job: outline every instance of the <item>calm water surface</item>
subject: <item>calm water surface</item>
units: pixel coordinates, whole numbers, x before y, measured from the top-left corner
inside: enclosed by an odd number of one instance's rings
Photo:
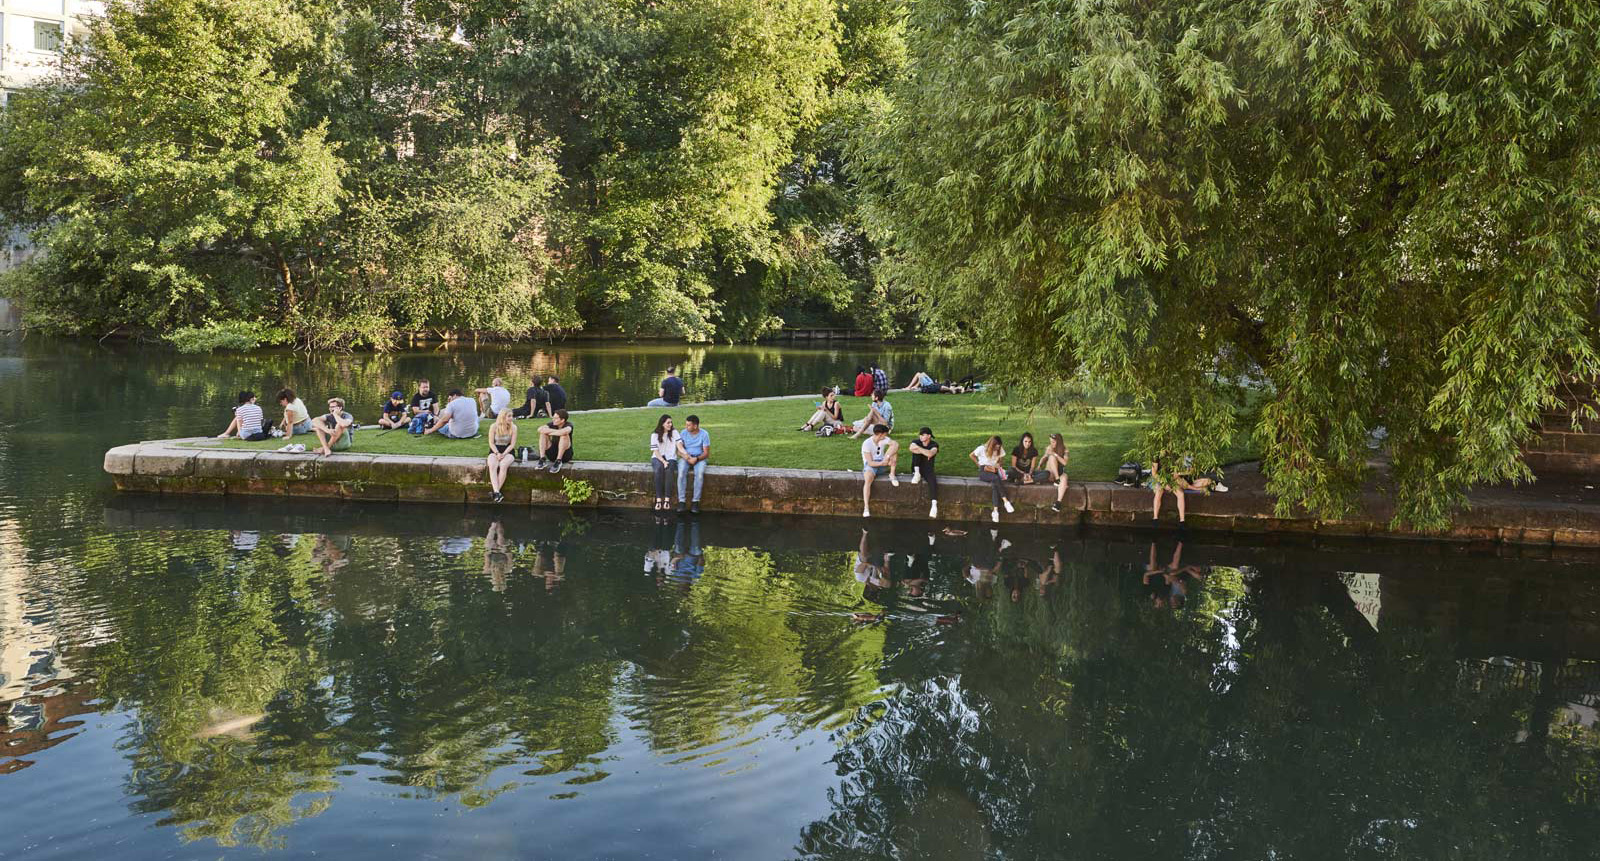
[[[124,441],[218,430],[232,390],[357,394],[427,375],[442,387],[557,368],[579,408],[642,402],[667,362],[681,361],[698,398],[782,394],[844,379],[865,354],[792,350],[570,347],[304,359],[290,355],[197,359],[29,339],[0,351],[0,858],[654,858],[1555,859],[1596,857],[1600,841],[1600,574],[1594,557],[1510,560],[1424,545],[1255,546],[1161,536],[1021,530],[950,535],[908,525],[707,516],[696,522],[562,512],[118,497],[98,470],[104,448]],[[948,357],[905,351],[884,356],[898,378],[927,363],[940,376],[963,371]]]

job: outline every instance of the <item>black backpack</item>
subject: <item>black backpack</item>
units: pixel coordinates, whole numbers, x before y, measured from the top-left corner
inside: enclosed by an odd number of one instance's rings
[[[1143,473],[1141,465],[1137,462],[1125,462],[1119,467],[1116,479],[1117,483],[1125,487],[1135,487],[1142,481]]]

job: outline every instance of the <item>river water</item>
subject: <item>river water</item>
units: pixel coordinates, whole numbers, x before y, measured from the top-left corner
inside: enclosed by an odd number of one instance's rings
[[[1191,536],[973,528],[962,536],[905,525],[707,515],[695,521],[569,512],[117,496],[98,468],[103,449],[126,441],[213,431],[234,390],[373,393],[423,375],[444,387],[557,369],[579,408],[642,402],[667,362],[680,361],[694,397],[777,395],[846,379],[866,353],[753,348],[528,348],[306,359],[289,354],[206,358],[31,339],[0,350],[0,858],[655,858],[1554,859],[1595,857],[1600,841],[1600,576],[1595,557],[1509,558],[1420,543],[1256,545]],[[951,357],[908,350],[883,354],[897,378],[927,363],[940,376],[963,371]]]

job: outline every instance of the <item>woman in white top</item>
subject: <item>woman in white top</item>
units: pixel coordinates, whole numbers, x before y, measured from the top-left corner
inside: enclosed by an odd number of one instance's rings
[[[1014,513],[1014,508],[1004,489],[1005,469],[1000,465],[1004,450],[1001,438],[995,434],[984,444],[975,449],[969,456],[978,467],[978,476],[981,481],[991,484],[994,508],[991,517],[992,521],[998,522],[1002,503],[1007,513]]]
[[[650,460],[653,471],[655,498],[654,509],[658,511],[671,509],[670,489],[676,482],[677,454],[677,444],[681,436],[673,427],[673,421],[669,415],[663,413],[649,439]]]

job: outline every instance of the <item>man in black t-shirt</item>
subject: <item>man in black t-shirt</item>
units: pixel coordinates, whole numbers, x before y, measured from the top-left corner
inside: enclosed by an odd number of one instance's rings
[[[529,386],[526,392],[526,400],[524,405],[513,410],[513,418],[526,418],[549,415],[548,395],[543,387],[537,385]]]
[[[413,416],[426,416],[429,421],[437,414],[436,404],[438,399],[436,394],[431,392],[431,382],[426,379],[417,380],[417,391],[412,397],[410,403],[410,409]]]
[[[548,376],[545,388],[548,399],[548,408],[552,414],[557,410],[566,409],[568,398],[567,394],[560,384],[557,376],[552,374]]]
[[[661,381],[659,392],[659,397],[649,402],[646,406],[662,408],[675,407],[679,405],[684,388],[684,382],[678,377],[675,366],[667,368],[667,377]]]
[[[909,447],[912,454],[913,483],[921,482],[926,484],[931,502],[929,517],[937,517],[938,490],[934,462],[940,448],[929,427],[921,427],[917,437],[912,441]]]

